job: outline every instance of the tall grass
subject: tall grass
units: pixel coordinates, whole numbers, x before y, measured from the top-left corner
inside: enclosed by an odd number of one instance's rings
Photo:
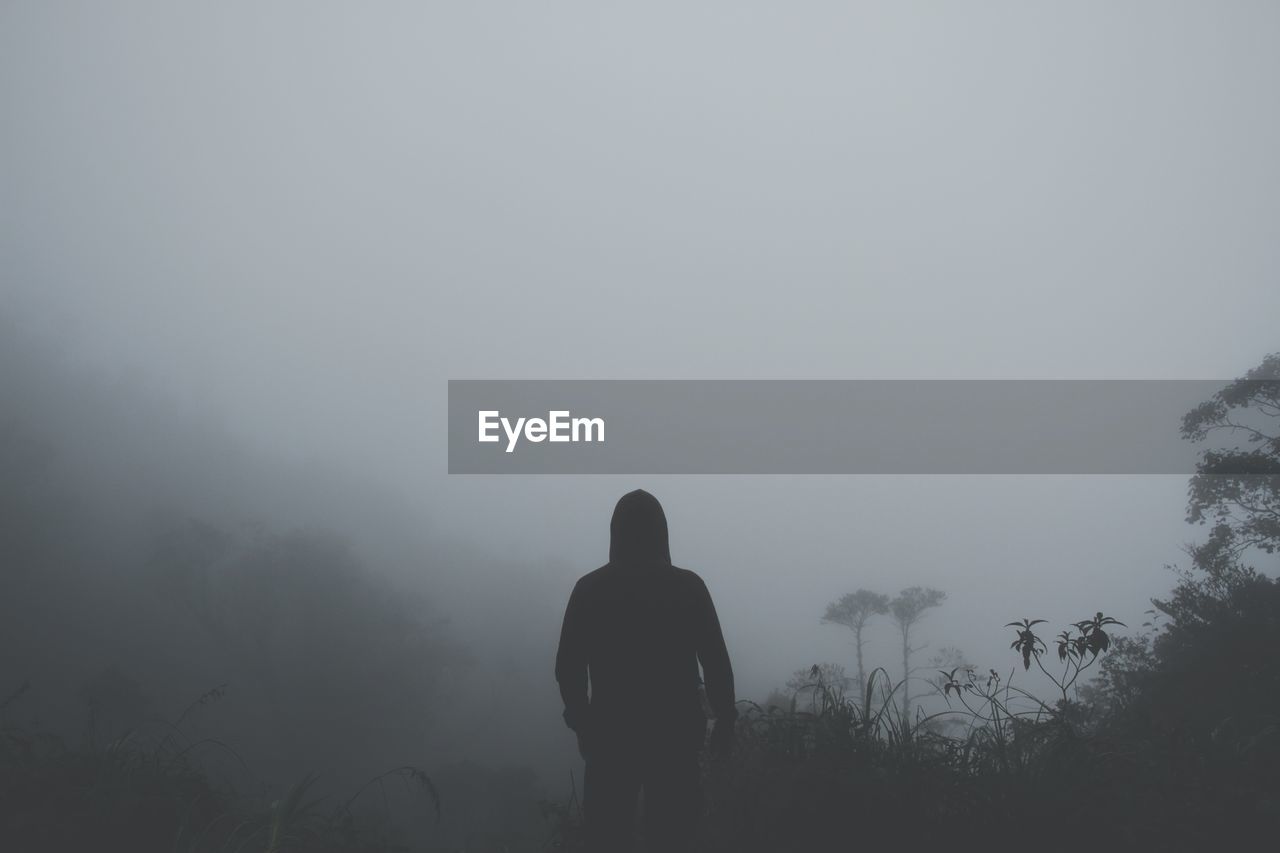
[[[1011,647],[1022,660],[1007,676],[966,667],[940,673],[934,685],[945,708],[905,714],[896,699],[907,687],[880,668],[872,672],[855,699],[848,696],[842,684],[823,683],[821,667],[812,668],[813,682],[799,686],[785,709],[742,702],[737,751],[726,761],[705,763],[709,804],[701,849],[750,853],[879,848],[913,850],[944,846],[1047,846],[1053,850],[1074,842],[1078,849],[1200,849],[1265,828],[1280,829],[1276,815],[1240,815],[1227,804],[1230,797],[1207,790],[1210,779],[1223,792],[1230,790],[1233,776],[1203,767],[1204,751],[1170,749],[1141,731],[1122,739],[1102,732],[1093,709],[1076,700],[1075,685],[1109,648],[1108,628],[1118,623],[1100,613],[1057,636],[1057,666],[1047,664],[1048,648],[1035,633],[1036,621],[1015,623],[1017,638]],[[1052,680],[1060,696],[1049,703],[1015,683],[1017,670],[1035,666]]]
[[[1117,622],[1099,614],[1057,637],[1056,665],[1046,660],[1051,650],[1036,634],[1038,621],[1021,620],[1012,649],[1020,658],[1008,674],[957,667],[934,681],[940,711],[903,713],[900,698],[907,686],[881,669],[874,669],[853,698],[842,683],[826,682],[820,666],[813,666],[811,682],[795,684],[787,707],[741,702],[736,748],[726,760],[703,759],[707,806],[699,849],[708,853],[779,853],[879,849],[898,851],[1019,847],[1084,850],[1141,849],[1202,850],[1280,829],[1280,813],[1246,813],[1233,804],[1234,770],[1202,746],[1163,742],[1152,730],[1136,730],[1119,737],[1098,722],[1097,710],[1076,700],[1079,680],[1109,649],[1106,631]],[[1034,668],[1051,678],[1059,696],[1048,702],[1016,683],[1018,671]]]

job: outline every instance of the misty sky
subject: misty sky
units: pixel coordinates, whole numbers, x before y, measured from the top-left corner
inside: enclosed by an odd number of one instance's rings
[[[1186,477],[448,478],[443,419],[447,378],[1232,378],[1280,347],[1280,96],[1280,5],[1266,2],[684,3],[79,3],[7,1],[0,8],[0,311],[100,374],[151,386],[267,451],[374,480],[405,499],[429,529],[489,551],[545,580],[550,600],[605,558],[612,501],[640,485],[667,505],[674,561],[703,573],[715,595],[745,691],[763,691],[814,659],[850,661],[840,633],[816,623],[826,601],[854,588],[935,584],[952,597],[920,630],[930,643],[962,645],[976,663],[1011,664],[1001,624],[1024,616],[1073,621],[1101,608],[1131,623],[1173,580],[1163,568],[1195,532],[1183,523]]]

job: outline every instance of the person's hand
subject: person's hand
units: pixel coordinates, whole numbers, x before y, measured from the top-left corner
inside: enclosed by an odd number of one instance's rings
[[[709,748],[710,756],[714,759],[723,759],[729,757],[733,749],[735,734],[735,719],[717,719],[714,723],[709,742]]]

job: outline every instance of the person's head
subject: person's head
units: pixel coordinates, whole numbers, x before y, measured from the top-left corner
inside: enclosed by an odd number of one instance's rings
[[[644,490],[635,490],[624,495],[616,505],[611,522],[610,562],[650,562],[671,563],[669,548],[667,521],[661,505],[654,496]]]

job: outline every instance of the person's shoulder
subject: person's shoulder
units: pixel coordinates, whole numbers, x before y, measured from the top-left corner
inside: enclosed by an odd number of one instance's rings
[[[676,575],[679,583],[686,588],[697,591],[705,591],[707,588],[703,579],[696,572],[673,565],[672,570]]]
[[[575,590],[582,591],[588,591],[597,586],[606,579],[609,574],[610,564],[606,564],[580,577],[575,585]]]

